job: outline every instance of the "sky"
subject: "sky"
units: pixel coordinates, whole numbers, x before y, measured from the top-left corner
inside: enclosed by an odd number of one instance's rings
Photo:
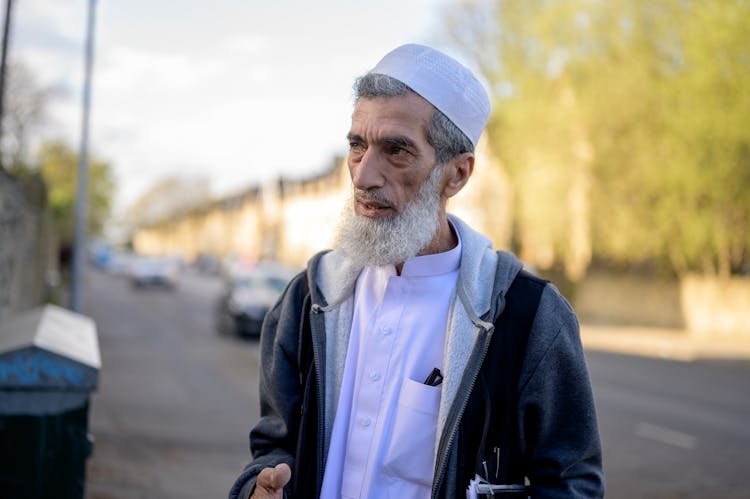
[[[308,1],[300,0],[99,0],[97,4],[90,144],[90,153],[112,164],[119,189],[114,205],[119,213],[159,180],[171,175],[208,179],[215,196],[225,195],[280,176],[302,178],[319,173],[331,165],[335,155],[345,154],[354,78],[370,69],[386,52],[405,42],[426,43],[457,56],[440,31],[441,8],[451,0]],[[42,139],[62,138],[77,150],[80,142],[87,0],[15,0],[9,58],[26,64],[43,88],[55,89],[48,105],[49,124],[39,134]]]

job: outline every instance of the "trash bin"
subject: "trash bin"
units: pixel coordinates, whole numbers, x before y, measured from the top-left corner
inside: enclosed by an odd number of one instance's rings
[[[70,499],[83,499],[84,493],[86,460],[91,453],[93,444],[88,433],[89,394],[96,388],[101,363],[95,322],[88,317],[51,305],[46,305],[11,318],[0,325],[0,496],[5,499],[59,498]]]

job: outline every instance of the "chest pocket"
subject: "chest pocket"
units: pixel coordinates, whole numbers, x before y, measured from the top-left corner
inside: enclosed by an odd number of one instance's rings
[[[390,439],[387,448],[383,464],[385,473],[391,477],[428,487],[432,485],[434,470],[436,433],[441,394],[441,386],[429,386],[407,378],[402,385],[399,396]]]

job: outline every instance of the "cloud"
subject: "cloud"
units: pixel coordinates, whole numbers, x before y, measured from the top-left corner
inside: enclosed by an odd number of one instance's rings
[[[98,89],[110,92],[139,92],[156,93],[179,91],[193,87],[197,79],[195,64],[186,53],[166,53],[137,51],[120,47],[114,49],[97,62],[96,84]]]
[[[218,45],[221,49],[238,53],[242,55],[252,55],[257,56],[269,48],[269,44],[267,38],[258,35],[242,34],[235,34],[220,41]]]
[[[111,160],[122,188],[121,207],[167,172],[210,173],[219,191],[235,189],[277,175],[300,175],[330,165],[332,153],[343,153],[351,106],[351,84],[354,77],[366,71],[388,50],[403,42],[420,42],[431,5],[449,0],[422,0],[406,3],[396,0],[356,4],[342,0],[255,2],[182,0],[178,2],[119,1],[98,3],[90,144],[97,155]],[[81,118],[80,98],[83,73],[83,47],[87,0],[26,0],[17,3],[18,53],[38,75],[41,85],[67,89],[65,96],[50,103],[56,131],[78,144]]]
[[[276,104],[269,107],[262,89],[270,79],[271,69],[259,63],[241,65],[238,61],[242,54],[223,58],[193,57],[179,53],[149,52],[122,47],[111,51],[99,65],[94,80],[94,102],[92,138],[98,149],[112,155],[115,159],[115,168],[130,182],[131,177],[172,169],[195,172],[208,171],[231,175],[231,171],[241,165],[248,171],[248,135],[260,136],[270,126],[267,115],[273,115]],[[125,203],[137,194],[128,189],[123,197]],[[246,50],[249,46],[246,40],[239,44],[235,38],[231,43]],[[254,94],[261,100],[249,103],[247,96]]]
[[[62,46],[50,47],[54,49],[64,48],[71,44],[82,46],[85,36],[87,9],[88,2],[84,0],[25,0],[21,2],[14,2],[13,15],[12,21],[16,32],[23,37],[27,33],[32,35],[31,38],[41,43],[45,43],[50,40],[56,40]]]

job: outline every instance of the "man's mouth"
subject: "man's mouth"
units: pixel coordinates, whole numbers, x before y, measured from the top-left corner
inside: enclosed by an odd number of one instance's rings
[[[355,210],[359,215],[374,218],[379,218],[389,216],[395,209],[392,205],[387,202],[363,198],[358,196],[355,200]]]

